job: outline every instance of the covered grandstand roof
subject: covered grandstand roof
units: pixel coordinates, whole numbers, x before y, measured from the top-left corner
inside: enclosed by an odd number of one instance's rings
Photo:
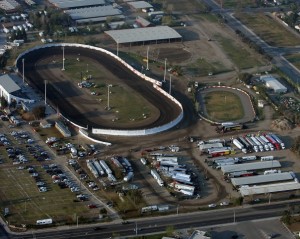
[[[50,0],[48,1],[59,8],[63,9],[85,7],[101,5],[105,5],[105,0]]]
[[[20,90],[20,87],[18,86],[10,75],[7,74],[5,75],[0,76],[0,85],[4,88],[7,93],[9,93],[9,94],[17,91]]]
[[[275,168],[280,168],[281,166],[280,162],[276,160],[271,160],[273,161],[266,161],[251,163],[246,163],[230,165],[225,165],[221,167],[221,169],[224,174],[229,173],[241,171],[255,170],[259,170]]]
[[[285,172],[283,173],[278,173],[263,175],[254,176],[235,178],[231,178],[231,181],[234,186],[250,185],[254,184],[258,184],[274,182],[285,181],[292,180],[294,179],[291,173],[289,172]]]
[[[134,8],[137,9],[150,8],[154,7],[152,5],[145,1],[132,1],[134,2],[130,2],[126,3],[128,4]]]
[[[171,28],[167,26],[158,26],[156,27],[141,28],[131,29],[117,30],[105,31],[105,33],[112,37],[115,41],[121,44],[124,43],[144,42],[149,41],[169,40],[174,39],[181,39],[182,37],[178,32]]]
[[[242,196],[246,196],[258,194],[264,194],[278,192],[282,192],[295,190],[299,190],[300,188],[300,183],[299,183],[295,181],[292,182],[282,183],[265,185],[248,187],[249,186],[244,186],[239,189],[240,192]]]
[[[73,20],[86,19],[91,19],[92,21],[92,18],[103,17],[119,15],[122,13],[119,9],[112,8],[114,7],[110,5],[106,6],[102,6],[86,8],[72,9],[63,11],[65,12],[65,13],[70,15],[70,16]]]

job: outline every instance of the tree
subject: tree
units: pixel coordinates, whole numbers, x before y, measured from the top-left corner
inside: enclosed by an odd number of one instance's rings
[[[45,108],[46,110],[45,106],[36,106],[38,107],[34,107],[32,110],[32,112],[34,116],[36,119],[40,119],[45,117]]]
[[[1,107],[2,109],[7,107],[8,105],[8,103],[6,99],[2,96],[1,99]]]
[[[169,237],[173,236],[174,230],[174,226],[172,225],[170,225],[166,227],[166,236]]]
[[[289,225],[290,225],[292,221],[291,218],[292,220],[291,212],[289,210],[285,210],[282,217],[281,216],[281,221],[286,224]]]

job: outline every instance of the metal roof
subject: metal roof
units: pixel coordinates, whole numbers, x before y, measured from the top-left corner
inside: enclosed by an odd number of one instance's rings
[[[128,4],[134,8],[137,9],[150,8],[154,7],[152,5],[145,1],[135,1],[131,2],[127,2],[127,4]]]
[[[183,37],[173,29],[167,26],[158,26],[156,27],[138,28],[134,29],[114,30],[109,31],[105,31],[105,33],[112,37],[115,41],[121,44],[124,43],[142,42],[149,41],[163,40],[174,39],[178,39]]]
[[[242,196],[245,196],[259,194],[264,194],[277,192],[281,192],[295,190],[299,190],[300,188],[300,183],[299,183],[295,181],[293,182],[282,183],[265,185],[258,186],[254,186],[250,187],[246,186],[241,187],[239,190]]]
[[[98,17],[102,17],[109,16],[120,15],[122,12],[118,9],[112,7],[114,6],[109,5],[107,6],[102,6],[86,8],[72,9],[63,11],[65,12],[65,13],[70,15],[70,16],[73,20],[84,19],[89,18],[90,19]]]
[[[141,26],[146,27],[151,25],[151,22],[150,22],[142,17],[138,16],[137,15],[136,22],[140,24]]]
[[[103,0],[49,0],[51,3],[62,9],[72,8],[79,7],[97,6],[98,5],[105,5],[105,1]]]
[[[231,183],[235,186],[249,185],[253,184],[266,183],[282,181],[293,180],[293,177],[291,173],[289,172],[286,172],[282,173],[278,173],[263,175],[254,176],[235,178],[231,178]]]
[[[246,163],[230,165],[225,165],[221,167],[221,169],[224,174],[227,173],[242,171],[253,170],[258,170],[276,168],[280,168],[281,166],[280,162],[276,160],[271,160],[273,161],[267,161],[251,163]]]
[[[105,21],[107,20],[107,16],[103,16],[105,17],[88,18],[84,19],[79,19],[75,21],[78,23],[83,23],[94,22],[98,22]],[[123,15],[115,15],[114,17],[121,19],[123,19],[126,17]]]
[[[7,74],[5,75],[0,76],[0,84],[4,89],[8,94],[9,92],[9,94],[14,92],[20,90],[20,87],[18,86],[10,75]]]

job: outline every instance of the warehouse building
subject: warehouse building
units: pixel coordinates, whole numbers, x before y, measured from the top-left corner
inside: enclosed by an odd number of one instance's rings
[[[139,28],[133,29],[115,30],[105,31],[105,33],[112,37],[115,42],[119,44],[125,44],[129,45],[140,44],[151,44],[155,43],[155,44],[164,42],[168,43],[176,41],[182,41],[182,37],[178,32],[171,28],[167,26],[158,26],[156,27]]]
[[[246,163],[230,165],[225,165],[221,167],[222,172],[225,174],[231,173],[234,172],[256,170],[258,171],[261,170],[269,169],[280,168],[281,166],[280,162],[277,160],[273,160],[271,161],[266,161],[251,163]]]
[[[105,0],[50,0],[48,1],[56,7],[62,9],[67,9],[80,8],[89,7],[104,6],[105,4]]]
[[[231,178],[231,182],[235,187],[239,187],[247,185],[252,185],[265,184],[277,182],[291,181],[295,179],[294,178],[293,175],[289,172],[285,172],[283,173],[276,173],[264,175],[251,176],[247,177],[233,178]]]
[[[131,2],[127,2],[128,5],[132,8],[136,10],[147,9],[153,8],[153,6],[147,2],[145,1],[135,1]]]
[[[275,78],[271,75],[265,75],[260,77],[260,81],[264,82],[266,87],[274,91],[274,93],[285,93],[287,92],[287,88],[283,85]]]
[[[96,7],[84,8],[65,10],[64,12],[67,14],[74,20],[78,23],[95,22],[107,21],[107,17],[114,17],[120,19],[126,18],[122,15],[122,11],[118,9],[114,8],[110,5],[107,6],[100,6]]]
[[[244,186],[239,189],[240,192],[243,197],[246,196],[248,196],[260,194],[265,194],[282,192],[295,191],[300,189],[300,183],[296,181],[292,181],[294,182],[290,182],[274,184],[256,186]]]

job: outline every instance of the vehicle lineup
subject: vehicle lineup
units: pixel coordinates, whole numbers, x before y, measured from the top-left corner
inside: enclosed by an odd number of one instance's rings
[[[182,3],[175,0],[157,1],[85,1],[51,0],[37,1],[27,0],[23,2],[10,0],[1,4],[0,50],[1,64],[0,87],[1,91],[0,124],[0,238],[110,238],[149,237],[198,239],[205,238],[297,238],[299,230],[300,119],[299,61],[300,1],[253,1],[193,0]]]

